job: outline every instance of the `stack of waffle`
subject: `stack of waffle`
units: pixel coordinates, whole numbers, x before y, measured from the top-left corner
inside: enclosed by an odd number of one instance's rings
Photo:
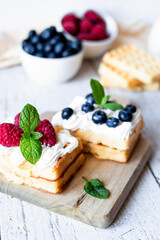
[[[64,155],[60,157],[54,162],[53,166],[47,166],[43,168],[37,167],[37,164],[34,165],[27,161],[17,166],[12,163],[14,159],[14,153],[1,156],[0,161],[0,172],[4,174],[8,181],[14,182],[14,183],[22,185],[28,185],[34,188],[40,189],[47,192],[52,193],[57,193],[61,192],[69,180],[78,170],[84,162],[85,158],[83,154],[83,147],[80,139],[77,137],[78,142],[78,146],[71,152],[69,152]],[[57,151],[57,156],[59,152],[61,152],[62,148],[60,148],[58,153],[58,146],[60,143],[59,141],[55,146],[54,150],[48,147],[46,147],[44,151],[48,151],[48,157],[54,157],[55,151]],[[49,158],[45,158],[47,159],[43,159],[44,163],[45,164],[49,163]],[[64,146],[65,150],[71,143]],[[18,146],[16,151],[18,152]],[[42,155],[43,157],[43,152]]]
[[[150,55],[146,52],[133,45],[126,45],[106,53],[103,58],[98,70],[100,75],[100,80],[103,86],[108,87],[112,87],[121,88],[129,90],[146,90],[155,91],[160,89],[160,59]]]

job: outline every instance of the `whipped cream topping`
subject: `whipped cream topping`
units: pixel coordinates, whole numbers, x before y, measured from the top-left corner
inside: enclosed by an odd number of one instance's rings
[[[61,126],[65,129],[69,130],[74,131],[78,129],[82,129],[87,131],[91,131],[98,134],[101,134],[109,136],[110,138],[123,139],[128,139],[129,137],[132,133],[136,125],[140,122],[141,118],[141,113],[140,109],[136,109],[138,110],[133,114],[133,118],[131,122],[120,122],[119,126],[115,128],[110,128],[105,124],[100,125],[96,124],[92,121],[92,116],[95,111],[100,110],[104,111],[106,113],[107,117],[114,117],[118,118],[119,110],[114,111],[110,109],[100,109],[95,103],[94,106],[95,107],[94,111],[86,113],[85,112],[81,110],[81,106],[87,101],[84,97],[75,97],[71,104],[68,107],[72,108],[74,110],[74,114],[67,120],[62,119],[61,114],[61,112],[59,112],[55,115],[53,116],[52,121],[53,126]]]
[[[41,169],[48,167],[54,167],[56,164],[59,158],[63,156],[68,153],[71,153],[74,149],[78,147],[79,143],[77,139],[70,134],[68,130],[61,130],[56,134],[56,138],[57,140],[55,145],[51,147],[46,146],[42,146],[42,153],[41,157],[36,164],[37,167]],[[4,156],[9,155],[11,163],[15,166],[18,166],[22,164],[26,161],[22,154],[20,150],[20,147],[5,147],[1,145],[0,146],[0,156]],[[8,123],[12,123],[13,118],[7,120]]]
[[[62,130],[58,132],[56,136],[57,137],[57,141],[55,145],[52,147],[44,147],[42,153],[42,155],[38,162],[36,163],[38,168],[44,168],[50,166],[50,167],[54,167],[58,159],[68,153],[71,153],[74,149],[78,147],[79,143],[77,139],[70,134],[69,131],[65,130]]]

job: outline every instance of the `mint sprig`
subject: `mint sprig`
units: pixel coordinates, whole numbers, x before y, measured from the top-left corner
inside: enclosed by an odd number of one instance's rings
[[[124,108],[121,104],[115,103],[108,103],[109,98],[110,100],[110,95],[105,96],[105,92],[103,87],[100,83],[99,81],[92,79],[90,81],[90,85],[92,89],[93,98],[94,98],[96,104],[99,105],[100,108],[102,108],[114,110],[123,110]]]
[[[102,182],[98,179],[91,179],[88,181],[83,177],[82,177],[86,183],[84,187],[85,192],[90,195],[96,198],[100,199],[104,199],[108,198],[110,193],[109,192],[104,186]]]
[[[23,156],[26,160],[33,164],[34,164],[38,161],[41,156],[42,152],[42,146],[40,140],[37,140],[43,136],[41,133],[33,131],[38,127],[38,126],[40,122],[39,114],[38,113],[36,109],[36,108],[29,104],[26,104],[21,113],[19,121],[20,127],[24,131],[23,136],[20,141],[20,149]]]

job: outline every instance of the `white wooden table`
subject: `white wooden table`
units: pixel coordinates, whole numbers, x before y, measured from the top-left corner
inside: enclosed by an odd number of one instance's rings
[[[141,107],[146,125],[145,124],[144,135],[152,141],[153,147],[153,152],[152,157],[142,173],[140,177],[115,220],[113,224],[108,229],[97,229],[60,215],[48,211],[19,200],[0,193],[0,239],[3,240],[61,240],[81,240],[125,239],[129,240],[142,239],[160,239],[160,193],[159,189],[160,183],[160,132],[159,128],[160,122],[160,92],[130,92],[119,90],[108,90],[109,93],[114,94],[121,95],[129,98]],[[22,67],[20,66],[2,70],[0,72],[0,122],[4,121],[6,117],[17,114],[22,108],[28,102],[36,106],[39,112],[54,110],[60,110],[70,102],[75,95],[85,95],[90,92],[89,81],[91,77],[98,79],[97,71],[98,61],[92,62],[85,61],[79,73],[74,79],[65,84],[57,85],[47,88],[41,88],[34,85],[29,81]]]

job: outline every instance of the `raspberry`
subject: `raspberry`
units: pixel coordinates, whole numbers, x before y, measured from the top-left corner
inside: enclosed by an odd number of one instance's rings
[[[42,143],[43,144],[47,146],[48,146],[52,147],[51,146],[55,145],[56,141],[56,134],[54,129],[51,123],[46,119],[42,121],[41,121],[38,126],[36,130],[34,131],[39,132],[43,134],[42,138],[39,139]],[[14,123],[15,125],[19,127],[19,118],[21,113],[18,113],[15,118]],[[20,129],[22,132],[23,134],[23,130]]]
[[[77,31],[77,26],[75,22],[69,21],[65,21],[63,24],[63,28],[68,32],[73,35],[75,35]]]
[[[39,139],[42,143],[43,144],[50,147],[54,146],[56,143],[56,135],[55,130],[50,122],[46,119],[42,121],[41,120],[36,130],[35,131],[40,133],[44,135]]]
[[[23,130],[21,129],[17,126],[13,124],[9,123],[4,123],[0,125],[0,144],[6,147],[15,147],[20,145],[20,140],[23,134]]]
[[[98,22],[103,28],[105,32],[106,30],[106,23],[101,17]]]
[[[63,23],[67,21],[76,22],[77,20],[77,18],[74,14],[70,13],[66,15],[65,15],[62,20],[62,24]]]
[[[77,39],[78,38],[82,40],[94,40],[94,36],[92,34],[88,33],[80,33],[77,35]]]
[[[89,20],[85,19],[83,19],[80,23],[80,28],[81,32],[85,33],[89,33],[91,30],[92,29],[92,25]]]
[[[19,128],[19,120],[21,113],[19,113],[15,116],[14,121],[14,125],[18,126]]]
[[[109,35],[105,33],[103,33],[99,34],[96,38],[95,36],[95,40],[103,40],[109,38]]]
[[[84,15],[86,19],[87,19],[93,23],[97,23],[101,17],[95,12],[91,10],[89,10],[84,14],[86,15]]]
[[[105,31],[103,26],[101,24],[97,24],[93,27],[92,32],[92,33],[95,38],[95,40],[100,40],[105,39],[109,36],[105,33],[107,32]]]

